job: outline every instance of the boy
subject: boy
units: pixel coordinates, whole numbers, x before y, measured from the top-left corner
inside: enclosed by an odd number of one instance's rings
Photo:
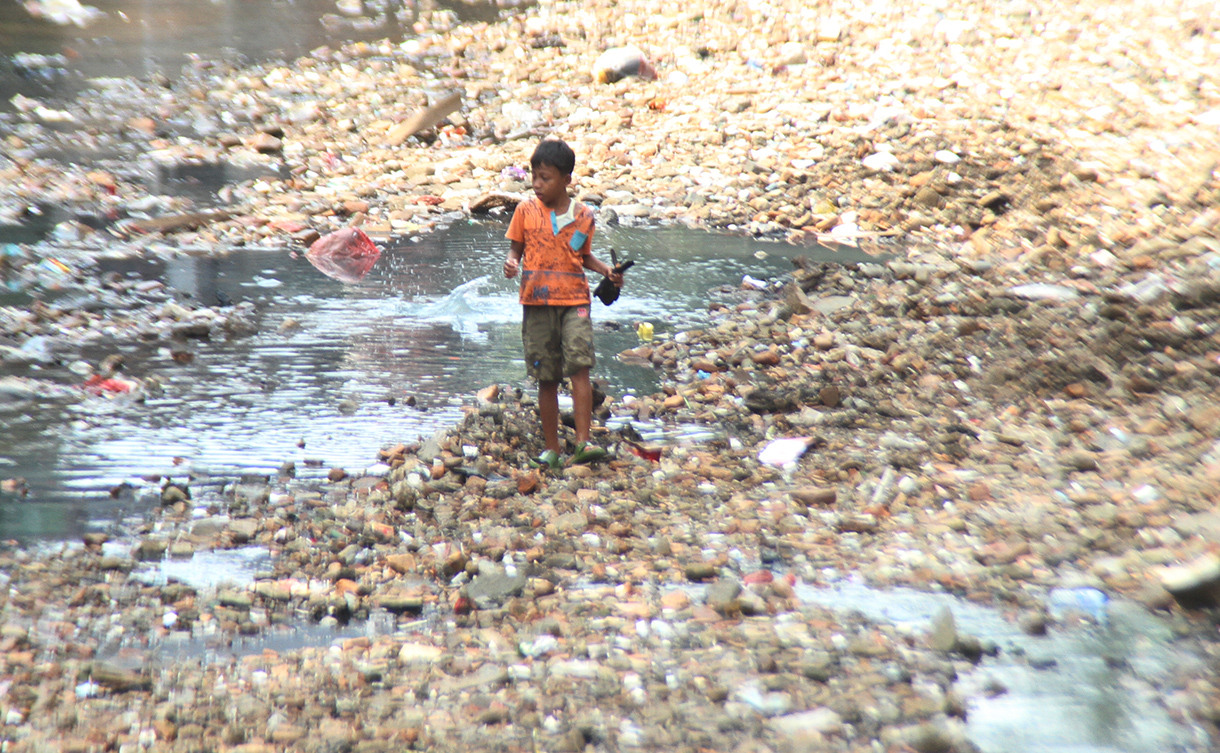
[[[593,256],[591,250],[594,222],[592,210],[567,196],[575,164],[574,151],[562,140],[548,139],[541,141],[531,157],[533,197],[518,205],[506,234],[511,246],[503,267],[507,279],[521,273],[520,300],[523,306],[522,335],[528,374],[539,381],[539,410],[546,448],[532,463],[555,470],[562,467],[559,427],[558,388],[564,378],[570,378],[574,412],[576,445],[572,463],[593,463],[605,457],[605,450],[589,443],[593,396],[588,372],[595,363],[590,315],[590,291],[583,269],[593,270],[621,288],[623,275]]]

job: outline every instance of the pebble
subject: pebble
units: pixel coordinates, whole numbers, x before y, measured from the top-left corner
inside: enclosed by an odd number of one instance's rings
[[[712,583],[708,588],[706,596],[707,604],[718,612],[727,613],[741,608],[737,598],[742,592],[742,585],[733,578],[720,578]]]
[[[1020,618],[1018,623],[1022,631],[1027,634],[1037,636],[1046,634],[1048,621],[1047,616],[1043,611],[1035,611],[1023,614]]]
[[[1220,603],[1220,557],[1211,552],[1184,564],[1159,568],[1156,572],[1160,585],[1181,604],[1189,608],[1210,607]]]
[[[687,579],[693,581],[698,581],[709,580],[716,577],[718,570],[717,566],[713,563],[707,562],[695,562],[687,565],[684,569],[684,573]]]

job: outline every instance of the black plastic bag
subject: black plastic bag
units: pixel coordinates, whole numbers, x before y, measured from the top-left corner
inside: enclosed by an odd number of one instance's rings
[[[593,296],[599,299],[603,304],[608,306],[617,300],[620,294],[621,288],[610,281],[610,277],[603,277],[598,285],[593,292]],[[635,262],[631,260],[619,264],[617,260],[617,254],[612,248],[610,251],[614,271],[621,274],[631,267]]]

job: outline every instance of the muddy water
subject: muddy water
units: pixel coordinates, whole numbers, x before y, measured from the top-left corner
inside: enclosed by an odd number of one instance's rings
[[[502,279],[503,222],[459,223],[440,233],[388,246],[369,274],[357,285],[335,281],[286,251],[234,251],[217,258],[183,256],[170,260],[100,260],[98,271],[163,282],[176,293],[212,305],[219,299],[256,304],[258,333],[249,337],[186,344],[192,361],[181,364],[167,342],[138,342],[62,354],[62,364],[43,368],[39,377],[72,388],[82,380],[65,366],[78,357],[94,363],[115,351],[124,357],[126,374],[156,385],[142,402],[82,395],[0,406],[0,420],[7,428],[0,450],[5,476],[26,478],[31,493],[19,502],[0,499],[0,528],[6,537],[72,537],[87,527],[143,514],[155,501],[160,478],[213,477],[274,473],[285,461],[295,462],[299,478],[341,466],[353,473],[373,465],[380,447],[428,436],[455,423],[478,389],[494,382],[529,389],[521,356],[516,282]],[[603,256],[611,246],[637,261],[621,298],[611,307],[593,304],[600,361],[594,373],[609,394],[651,393],[658,384],[652,368],[619,362],[614,355],[639,344],[636,323],[649,321],[661,338],[706,322],[709,303],[735,300],[744,277],[776,281],[791,268],[791,255],[819,251],[689,230],[620,228],[602,230],[596,243]],[[849,259],[821,250],[827,259]]]

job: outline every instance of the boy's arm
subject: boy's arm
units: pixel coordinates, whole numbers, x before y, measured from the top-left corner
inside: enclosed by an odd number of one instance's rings
[[[514,240],[510,242],[510,250],[504,264],[503,270],[506,278],[512,278],[516,276],[520,268],[520,261],[524,251],[525,245],[523,241],[518,241]]]
[[[617,271],[604,262],[596,258],[591,252],[584,255],[582,262],[583,267],[610,279],[613,284],[618,287],[622,287],[623,283],[623,277],[622,273]]]

